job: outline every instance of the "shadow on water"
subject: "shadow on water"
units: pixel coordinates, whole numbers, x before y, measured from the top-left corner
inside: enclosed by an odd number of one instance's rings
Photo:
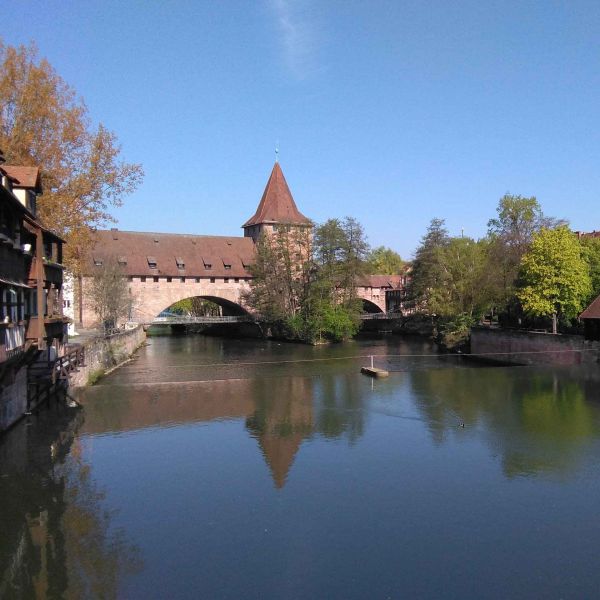
[[[112,515],[103,508],[103,493],[94,482],[89,464],[83,459],[77,435],[84,421],[82,410],[69,408],[62,403],[56,403],[47,410],[20,422],[0,440],[0,598],[116,598],[120,576],[141,569],[141,563],[136,549],[127,542],[125,532],[111,528]]]

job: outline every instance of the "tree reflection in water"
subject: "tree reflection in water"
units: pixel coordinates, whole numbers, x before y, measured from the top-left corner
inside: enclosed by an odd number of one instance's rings
[[[600,430],[597,411],[591,402],[599,399],[598,387],[591,387],[581,371],[522,368],[457,369],[444,369],[413,373],[411,379],[416,406],[424,418],[435,444],[443,444],[448,436],[464,436],[474,428],[482,435],[492,450],[502,456],[502,465],[506,477],[535,475],[546,473],[565,476],[573,472],[586,445],[595,443]]]
[[[82,411],[65,408],[63,404],[59,404],[19,424],[0,440],[0,496],[2,500],[0,523],[0,598],[115,598],[120,578],[139,569],[141,564],[137,550],[127,542],[123,531],[111,528],[112,515],[102,507],[103,494],[96,486],[89,466],[82,460],[76,435],[83,422]]]

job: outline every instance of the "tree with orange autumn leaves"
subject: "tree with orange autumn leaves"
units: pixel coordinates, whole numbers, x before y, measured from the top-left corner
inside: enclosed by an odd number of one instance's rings
[[[78,274],[80,253],[88,244],[93,230],[115,220],[110,216],[109,208],[121,205],[123,197],[134,190],[143,179],[142,165],[123,162],[120,158],[120,148],[115,134],[101,124],[94,126],[91,122],[85,103],[44,58],[40,58],[35,45],[14,47],[3,44],[0,39],[0,146],[9,164],[40,167],[44,194],[38,199],[38,214],[44,225],[67,239],[65,262],[74,273]]]

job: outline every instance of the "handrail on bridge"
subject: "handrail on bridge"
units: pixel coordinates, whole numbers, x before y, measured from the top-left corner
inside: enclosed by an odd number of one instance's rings
[[[181,315],[183,316],[170,316],[156,317],[143,323],[145,325],[173,325],[225,323],[258,322],[260,319],[252,315],[224,316],[198,316],[194,317]],[[397,319],[402,317],[402,313],[389,311],[391,312],[373,313],[363,313],[360,318],[363,320],[378,320]]]

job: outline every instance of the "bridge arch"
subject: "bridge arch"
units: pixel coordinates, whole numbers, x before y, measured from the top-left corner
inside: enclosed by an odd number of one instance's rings
[[[161,278],[158,282],[150,281],[134,281],[130,283],[130,288],[132,300],[132,307],[129,321],[148,322],[154,320],[160,313],[180,300],[197,297],[211,301],[223,307],[224,314],[234,316],[250,314],[248,308],[244,302],[244,292],[249,289],[248,282],[241,280],[237,281],[211,283],[210,279],[175,281],[168,281]]]
[[[182,300],[192,299],[196,298],[214,303],[221,308],[221,316],[246,316],[250,314],[246,308],[240,304],[227,299],[216,296],[207,296],[191,296],[187,298],[183,298]],[[161,310],[161,313],[169,309],[174,303]]]
[[[385,312],[379,305],[375,303],[370,300],[362,298],[363,306],[363,312],[366,313],[381,313]]]

